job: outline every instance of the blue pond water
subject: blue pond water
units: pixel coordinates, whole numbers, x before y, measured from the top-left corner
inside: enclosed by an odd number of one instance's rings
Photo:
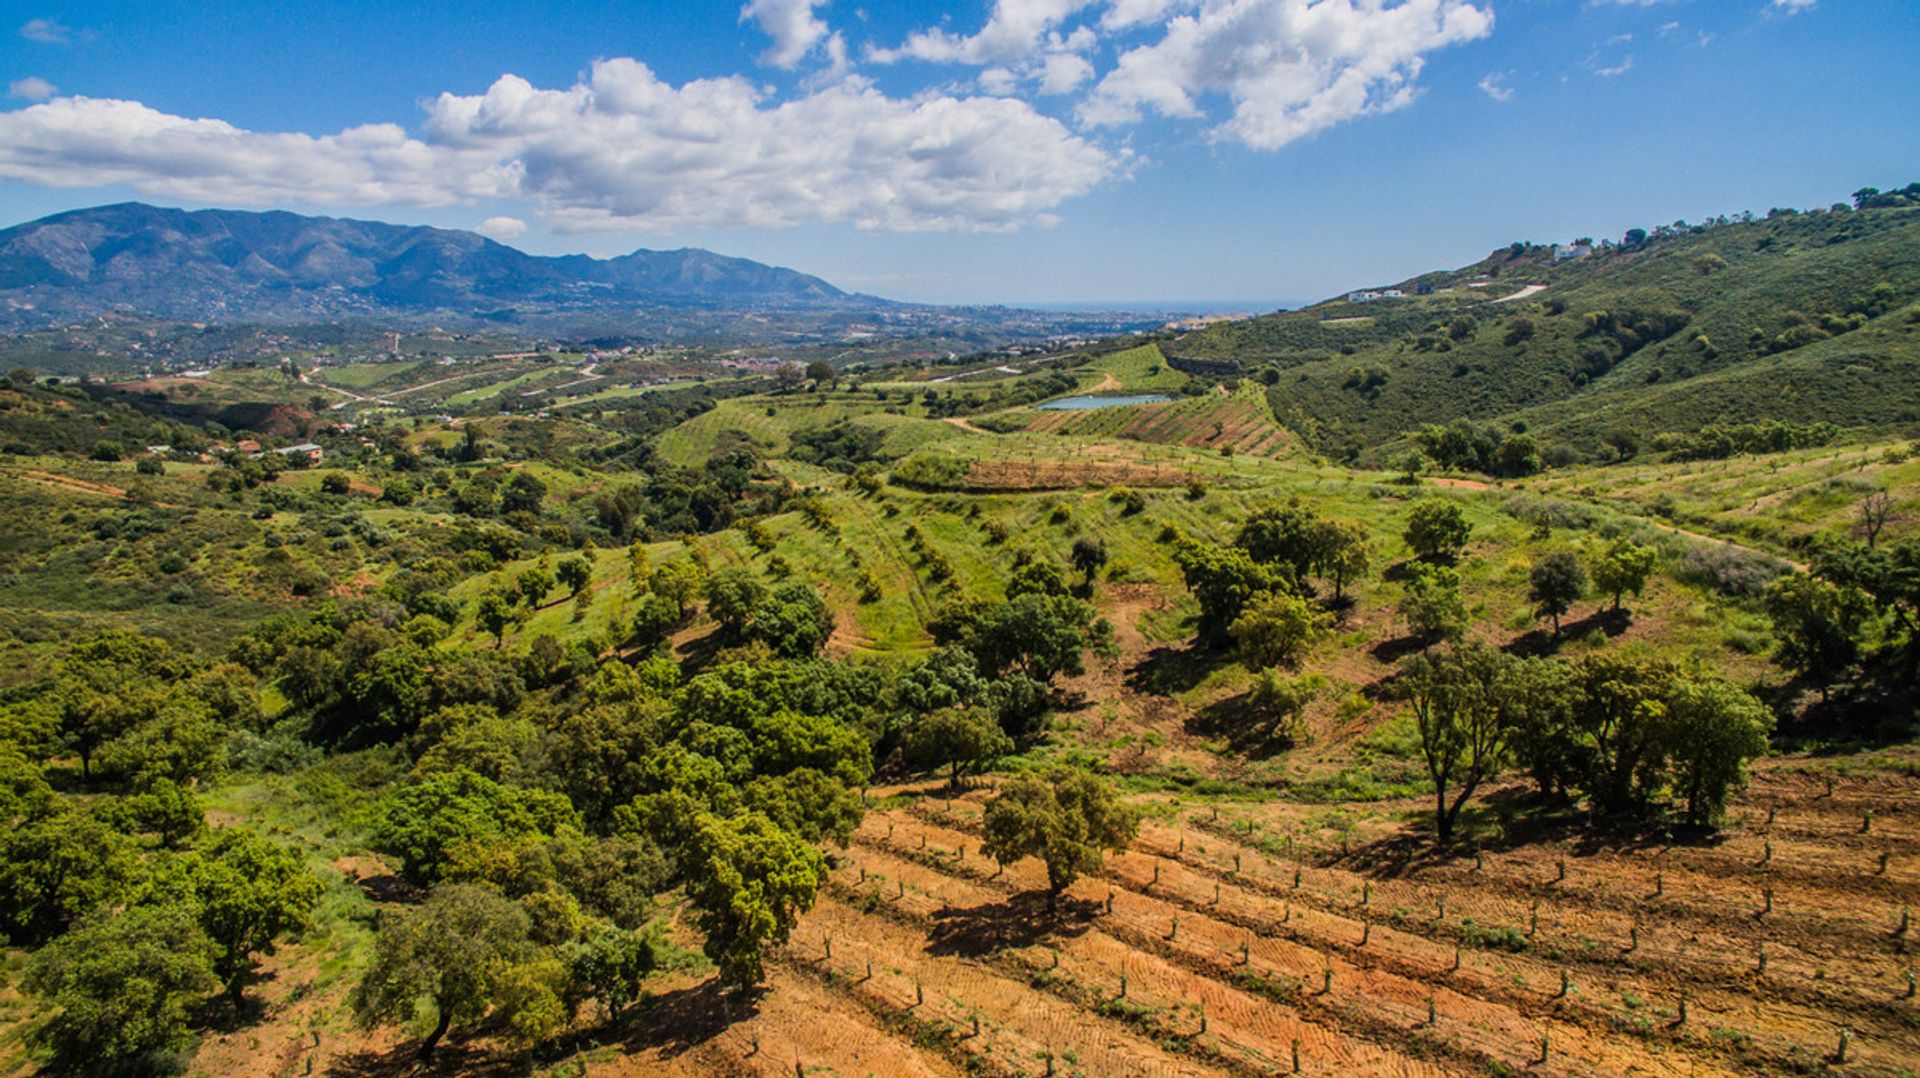
[[[1049,401],[1035,406],[1043,410],[1090,410],[1123,406],[1165,402],[1172,398],[1162,394],[1137,394],[1120,396],[1078,396]]]

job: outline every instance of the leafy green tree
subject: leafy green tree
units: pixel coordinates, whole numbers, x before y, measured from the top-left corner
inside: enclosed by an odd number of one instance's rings
[[[806,365],[804,369],[805,378],[817,385],[827,385],[836,381],[834,369],[831,364],[823,360],[814,360]]]
[[[1503,698],[1508,686],[1507,669],[1516,662],[1484,646],[1472,645],[1409,660],[1401,686],[1410,704],[1434,795],[1435,833],[1441,843],[1451,841],[1460,812],[1481,784],[1504,767],[1511,724]]]
[[[1666,751],[1672,763],[1674,793],[1685,802],[1688,822],[1701,826],[1718,820],[1730,791],[1744,782],[1747,762],[1767,751],[1773,720],[1769,710],[1749,693],[1721,678],[1698,673],[1679,680],[1671,687],[1666,700]]]
[[[978,709],[966,708],[945,708],[920,718],[907,729],[904,746],[908,760],[920,767],[949,767],[950,785],[958,787],[962,770],[976,770],[993,759],[1011,753],[1015,747],[994,717]]]
[[[1356,522],[1340,520],[1328,520],[1318,523],[1315,536],[1316,568],[1334,582],[1334,601],[1340,602],[1345,599],[1345,587],[1349,582],[1363,578],[1372,569],[1373,549],[1366,526]]]
[[[520,597],[529,610],[539,609],[555,585],[555,579],[553,571],[544,560],[521,571],[514,579]]]
[[[1803,573],[1794,572],[1778,576],[1767,587],[1763,600],[1780,643],[1775,658],[1779,664],[1808,678],[1818,687],[1824,701],[1832,683],[1846,675],[1859,662],[1864,634],[1872,612],[1870,603],[1857,587],[1840,585]]]
[[[390,795],[374,825],[375,847],[402,858],[402,875],[416,884],[428,884],[438,879],[460,846],[486,844],[534,834],[551,834],[561,826],[578,827],[578,817],[565,797],[551,791],[506,786],[464,769],[438,773],[402,787]]]
[[[1082,575],[1086,583],[1090,586],[1096,574],[1107,564],[1108,556],[1106,545],[1098,539],[1085,536],[1077,538],[1071,546],[1070,560],[1073,565]]]
[[[649,590],[651,569],[649,552],[645,543],[636,539],[629,546],[626,553],[630,576],[630,582],[636,593],[643,593]]]
[[[1621,609],[1623,595],[1629,591],[1637,597],[1642,594],[1648,578],[1657,564],[1658,554],[1654,547],[1638,544],[1624,537],[1613,540],[1592,562],[1593,585],[1601,592],[1612,596],[1612,608],[1616,613]]]
[[[1006,586],[1007,598],[1012,599],[1029,594],[1048,595],[1068,595],[1069,590],[1059,565],[1049,559],[1025,557],[1014,569]]]
[[[611,1022],[617,1025],[625,1008],[640,998],[643,981],[659,967],[659,948],[653,938],[641,932],[605,925],[588,935],[569,953],[569,975],[583,997],[596,1001],[604,1008]]]
[[[1222,643],[1230,636],[1230,626],[1239,618],[1245,607],[1256,595],[1284,588],[1290,590],[1292,582],[1284,568],[1259,562],[1245,549],[1238,547],[1221,547],[1183,538],[1175,546],[1174,559],[1181,568],[1186,585],[1199,603],[1201,610],[1198,628],[1201,639],[1213,643]]]
[[[1409,567],[1398,612],[1406,621],[1411,634],[1428,646],[1437,641],[1457,639],[1464,635],[1468,622],[1467,610],[1461,596],[1459,576],[1454,569],[1416,562]]]
[[[525,470],[517,471],[507,483],[502,496],[501,505],[503,512],[525,512],[538,514],[547,491],[546,484]]]
[[[1097,617],[1090,604],[1062,595],[1025,594],[986,610],[970,635],[968,645],[982,672],[993,678],[1014,670],[1046,686],[1059,674],[1076,676],[1084,672],[1084,652],[1091,647],[1105,647],[1111,639],[1111,624]]]
[[[1501,440],[1494,452],[1492,464],[1494,474],[1509,478],[1519,478],[1532,475],[1540,471],[1543,466],[1537,444],[1530,434],[1512,434]]]
[[[152,834],[158,838],[163,848],[175,849],[205,833],[204,806],[191,789],[166,778],[157,778],[146,782],[137,792],[103,801],[93,810],[96,816],[127,835]]]
[[[138,866],[128,840],[91,816],[71,811],[57,811],[0,834],[0,926],[15,943],[34,944],[45,941],[103,905],[123,896]]]
[[[755,985],[763,979],[762,954],[765,947],[786,942],[799,915],[812,907],[828,869],[820,852],[758,812],[747,812],[726,819],[704,814],[696,821],[683,857],[686,895],[694,911],[693,922],[705,934],[704,951],[726,981],[738,985]]]
[[[1328,679],[1319,673],[1309,673],[1291,676],[1268,668],[1257,673],[1249,693],[1249,703],[1265,720],[1269,736],[1281,738],[1289,744],[1297,744],[1306,740],[1305,712],[1312,702],[1325,694],[1330,687]]]
[[[194,1005],[217,986],[212,973],[213,948],[188,910],[175,906],[144,905],[85,922],[39,951],[30,960],[22,987],[47,1001],[47,1018],[29,1032],[29,1038],[52,1053],[55,1065],[69,1072],[91,1074],[140,1073],[161,1069],[159,1056],[187,1048],[193,1037],[189,1022]]]
[[[706,570],[695,560],[678,560],[655,567],[651,572],[649,582],[650,591],[673,601],[678,609],[681,620],[685,619],[689,602],[705,588],[707,579]]]
[[[1544,796],[1565,796],[1585,781],[1590,772],[1590,749],[1573,722],[1573,708],[1576,694],[1571,667],[1562,660],[1520,659],[1508,664],[1502,674],[1500,698],[1509,732],[1507,742],[1517,761],[1533,778]]]
[[[988,802],[983,817],[984,851],[1004,866],[1031,855],[1043,861],[1048,873],[1047,907],[1055,910],[1058,896],[1082,874],[1099,871],[1105,851],[1124,849],[1138,833],[1138,815],[1120,802],[1111,787],[1090,772],[1057,766],[1040,775],[1025,774],[1010,781]]]
[[[560,560],[555,567],[556,576],[560,584],[568,590],[569,597],[578,595],[590,584],[592,577],[592,566],[584,556],[574,555]]]
[[[742,804],[748,809],[762,813],[780,827],[809,842],[820,843],[830,840],[844,848],[863,817],[865,808],[859,789],[838,777],[807,765],[774,775],[762,774],[751,778],[740,790]]]
[[[1289,592],[1276,590],[1257,595],[1245,606],[1241,615],[1231,625],[1230,632],[1237,644],[1243,663],[1251,670],[1279,667],[1291,668],[1297,665],[1304,652],[1320,639],[1330,618],[1303,599]]]
[[[835,627],[834,614],[816,589],[801,581],[788,581],[772,588],[754,610],[750,619],[750,636],[768,645],[777,656],[793,659],[812,657],[824,647]]]
[[[504,976],[518,964],[536,957],[537,948],[530,938],[531,923],[525,908],[488,888],[464,883],[437,887],[425,902],[412,910],[382,912],[375,940],[373,960],[351,999],[357,1019],[367,1028],[412,1022],[422,1001],[433,1005],[436,1023],[420,1047],[420,1058],[428,1059],[451,1025],[476,1022],[504,998]]]
[[[305,928],[322,889],[319,881],[293,853],[251,831],[236,827],[222,829],[208,846],[184,858],[184,885],[201,928],[214,946],[213,969],[236,1009],[242,1004],[246,980],[256,967],[255,954],[271,953],[277,939]]]
[[[475,613],[477,623],[486,631],[496,637],[496,648],[503,647],[505,631],[515,623],[518,616],[513,601],[498,589],[483,593],[477,603]]]
[[[745,638],[747,628],[755,612],[769,597],[768,589],[755,572],[743,568],[730,568],[715,572],[706,584],[707,612],[719,625],[721,632],[731,639],[740,640]]]
[[[1417,557],[1427,561],[1445,561],[1457,558],[1467,545],[1471,535],[1471,527],[1460,507],[1452,501],[1430,497],[1416,503],[1409,515],[1403,538]]]
[[[650,591],[640,598],[631,626],[636,641],[644,648],[658,648],[683,622],[682,608],[670,598],[657,592]]]
[[[1321,546],[1324,536],[1321,519],[1295,497],[1283,504],[1262,507],[1250,514],[1237,533],[1234,545],[1244,550],[1258,563],[1285,567],[1295,581],[1302,579],[1321,559]]]
[[[320,483],[320,489],[325,493],[333,495],[345,495],[350,492],[351,484],[349,477],[344,473],[337,471],[331,471],[322,476]]]
[[[1552,554],[1535,564],[1530,573],[1529,599],[1534,603],[1537,614],[1551,617],[1555,637],[1560,635],[1561,617],[1577,601],[1585,595],[1588,585],[1588,577],[1585,569],[1572,553],[1560,552]]]
[[[1635,654],[1607,652],[1588,655],[1573,665],[1572,727],[1588,769],[1582,783],[1597,815],[1620,816],[1644,810],[1664,781],[1666,738],[1666,690],[1681,674],[1672,663]]]

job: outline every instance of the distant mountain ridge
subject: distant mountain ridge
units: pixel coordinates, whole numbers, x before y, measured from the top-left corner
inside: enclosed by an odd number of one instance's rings
[[[531,255],[467,231],[295,214],[283,211],[182,210],[123,203],[61,213],[0,231],[0,313],[75,316],[112,310],[170,319],[288,321],[347,316],[442,312],[483,318],[671,306],[742,307],[830,307],[854,301],[875,306],[884,301],[850,295],[816,276],[698,249],[640,250],[615,258]]]

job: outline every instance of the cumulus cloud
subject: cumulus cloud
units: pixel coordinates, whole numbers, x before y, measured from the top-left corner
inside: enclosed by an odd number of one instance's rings
[[[805,96],[769,105],[751,83],[739,78],[696,80],[676,89],[635,59],[596,62],[587,81],[566,90],[541,90],[516,77],[500,78],[483,96],[444,95],[428,105],[428,138],[444,146],[483,150],[517,168],[518,193],[537,202],[550,222],[564,231],[706,226],[778,227],[818,221],[849,222],[863,228],[902,230],[990,230],[1052,221],[1050,210],[1120,172],[1125,163],[1016,99],[933,95],[893,99],[856,78]]]
[[[1411,0],[1390,8],[1373,0],[1209,0],[1194,13],[1172,18],[1161,40],[1126,51],[1081,104],[1077,113],[1085,123],[1104,125],[1138,122],[1146,112],[1193,119],[1202,115],[1200,99],[1218,93],[1232,102],[1232,113],[1212,133],[1257,149],[1273,149],[1355,117],[1401,108],[1413,100],[1426,53],[1491,33],[1493,13],[1464,0]]]
[[[42,78],[31,76],[10,82],[7,95],[14,98],[32,101],[43,101],[57,94],[57,86]]]
[[[34,18],[21,25],[19,32],[21,36],[31,41],[46,44],[65,44],[71,40],[72,30],[54,18]]]
[[[782,68],[792,68],[828,36],[828,25],[813,13],[823,0],[751,0],[740,9],[739,18],[741,22],[754,21],[774,43],[761,58],[761,62]]]
[[[486,219],[477,226],[476,231],[485,236],[502,241],[513,239],[525,233],[529,227],[525,221],[511,216],[494,216]]]
[[[90,187],[124,183],[146,193],[195,200],[254,204],[303,201],[336,205],[397,204],[435,205],[502,192],[512,185],[512,169],[481,157],[429,146],[391,124],[364,125],[326,136],[248,131],[215,119],[192,119],[163,113],[137,102],[76,96],[63,97],[0,115],[0,177],[56,187]]]
[[[219,120],[178,117],[132,102],[68,96],[0,114],[0,177],[62,188],[125,184],[145,193],[206,202],[247,204],[436,205],[500,198],[528,199],[555,228],[566,230],[668,230],[691,227],[779,227],[826,221],[889,230],[1002,230],[1050,222],[1057,206],[1126,171],[1128,158],[1108,152],[1018,99],[928,94],[894,99],[857,77],[777,103],[744,78],[698,80],[675,87],[634,59],[596,62],[585,81],[565,89],[541,89],[516,76],[501,77],[483,95],[444,95],[427,103],[425,128],[418,138],[391,124],[367,125],[324,136],[250,131]]]
[[[1050,32],[1072,16],[1093,5],[1096,0],[996,0],[988,22],[978,33],[960,36],[939,28],[915,32],[899,48],[874,50],[871,58],[883,64],[912,59],[938,63],[993,64],[1022,60],[1040,51]],[[1090,34],[1081,40],[1091,45]]]
[[[1111,0],[1101,18],[1101,25],[1110,30],[1123,30],[1142,25],[1159,22],[1164,16],[1177,9],[1185,9],[1194,6],[1195,0]]]

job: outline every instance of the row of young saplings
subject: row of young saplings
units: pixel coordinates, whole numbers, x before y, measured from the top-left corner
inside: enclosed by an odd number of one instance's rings
[[[1664,954],[1677,959],[1693,958],[1681,952],[1661,952],[1641,947],[1638,924],[1632,927],[1622,953],[1626,955],[1641,953]],[[1911,968],[1901,973],[1904,990],[1899,998],[1912,999],[1915,993],[1915,978]],[[1763,942],[1755,942],[1756,972],[1764,975],[1767,970],[1768,956]],[[1910,932],[1910,916],[1904,909],[1893,935],[1896,940],[1904,941]],[[1531,939],[1539,930],[1537,899],[1530,915],[1526,935]],[[1754,912],[1763,917],[1771,911],[1771,888],[1761,894],[1761,904]],[[1363,909],[1371,904],[1371,881],[1363,881],[1359,905]],[[1358,946],[1364,947],[1371,938],[1371,922],[1362,921]],[[1554,885],[1567,879],[1563,857],[1557,865],[1557,875],[1548,885]],[[1150,891],[1159,884],[1159,864],[1156,860],[1152,879],[1147,884],[1145,890]],[[1293,888],[1297,890],[1302,887],[1302,868],[1295,862]],[[1239,877],[1242,856],[1236,851],[1234,869],[1227,875]],[[1565,998],[1569,975],[1562,971],[1562,992],[1550,998]],[[965,862],[964,845],[956,849],[956,861]],[[1460,969],[1459,948],[1456,944],[1453,972]],[[1684,1004],[1680,1004],[1680,1019],[1674,1027],[1685,1026]],[[1445,912],[1443,899],[1434,924],[1444,920]],[[1181,836],[1176,854],[1185,853],[1185,836]],[[951,804],[940,814],[952,821]],[[1219,885],[1216,880],[1214,904],[1219,902]],[[1656,879],[1656,892],[1663,890],[1663,883]],[[921,849],[925,849],[926,837],[921,835]],[[1171,931],[1178,934],[1177,917]],[[1282,924],[1290,919],[1290,905]],[[1607,1015],[1605,1008],[1593,1008]],[[1271,859],[1262,858],[1271,867]],[[890,825],[888,838],[892,837]]]

